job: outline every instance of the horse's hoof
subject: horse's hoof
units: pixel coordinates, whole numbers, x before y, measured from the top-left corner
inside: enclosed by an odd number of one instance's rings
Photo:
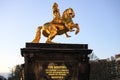
[[[48,41],[45,42],[49,44],[54,44],[54,42]]]
[[[67,38],[70,38],[72,36],[67,36]]]

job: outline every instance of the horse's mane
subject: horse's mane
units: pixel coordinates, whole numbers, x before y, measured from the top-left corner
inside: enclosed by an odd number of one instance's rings
[[[69,10],[67,9],[63,12],[62,17],[62,19],[65,19],[67,17],[66,12]]]

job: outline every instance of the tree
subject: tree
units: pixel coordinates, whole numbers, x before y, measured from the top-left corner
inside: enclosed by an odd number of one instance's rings
[[[89,55],[90,59],[91,60],[99,60],[99,58],[93,53],[92,53]]]
[[[10,80],[21,80],[22,74],[23,74],[22,71],[24,69],[23,64],[19,65],[16,65],[14,70],[14,72],[12,68],[12,73],[10,74],[11,76],[7,79]],[[23,79],[22,78],[22,80],[23,80]]]

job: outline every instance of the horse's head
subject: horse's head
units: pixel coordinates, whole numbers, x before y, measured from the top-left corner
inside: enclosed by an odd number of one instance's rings
[[[80,29],[79,30],[79,25],[78,24],[74,24],[74,21],[73,23],[72,18],[76,17],[75,16],[75,14],[72,8],[70,8],[66,9],[63,13],[62,17],[63,21],[65,21],[66,24],[65,25],[69,30],[70,31],[74,31],[73,28],[76,28],[76,33],[75,31],[76,35],[78,33]]]
[[[67,9],[67,14],[69,17],[74,18],[75,14],[72,8],[68,8],[70,9]]]
[[[69,9],[66,9],[63,13],[62,17],[63,19],[68,18],[74,18],[75,14],[72,8],[67,8]]]

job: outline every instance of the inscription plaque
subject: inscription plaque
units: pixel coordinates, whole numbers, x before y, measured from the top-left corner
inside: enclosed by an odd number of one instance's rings
[[[69,69],[64,65],[65,66],[61,65],[63,66],[50,65],[46,68],[48,69],[45,69],[45,73],[49,76],[50,76],[51,79],[55,80],[58,79],[56,80],[60,79],[64,79],[69,73]]]

